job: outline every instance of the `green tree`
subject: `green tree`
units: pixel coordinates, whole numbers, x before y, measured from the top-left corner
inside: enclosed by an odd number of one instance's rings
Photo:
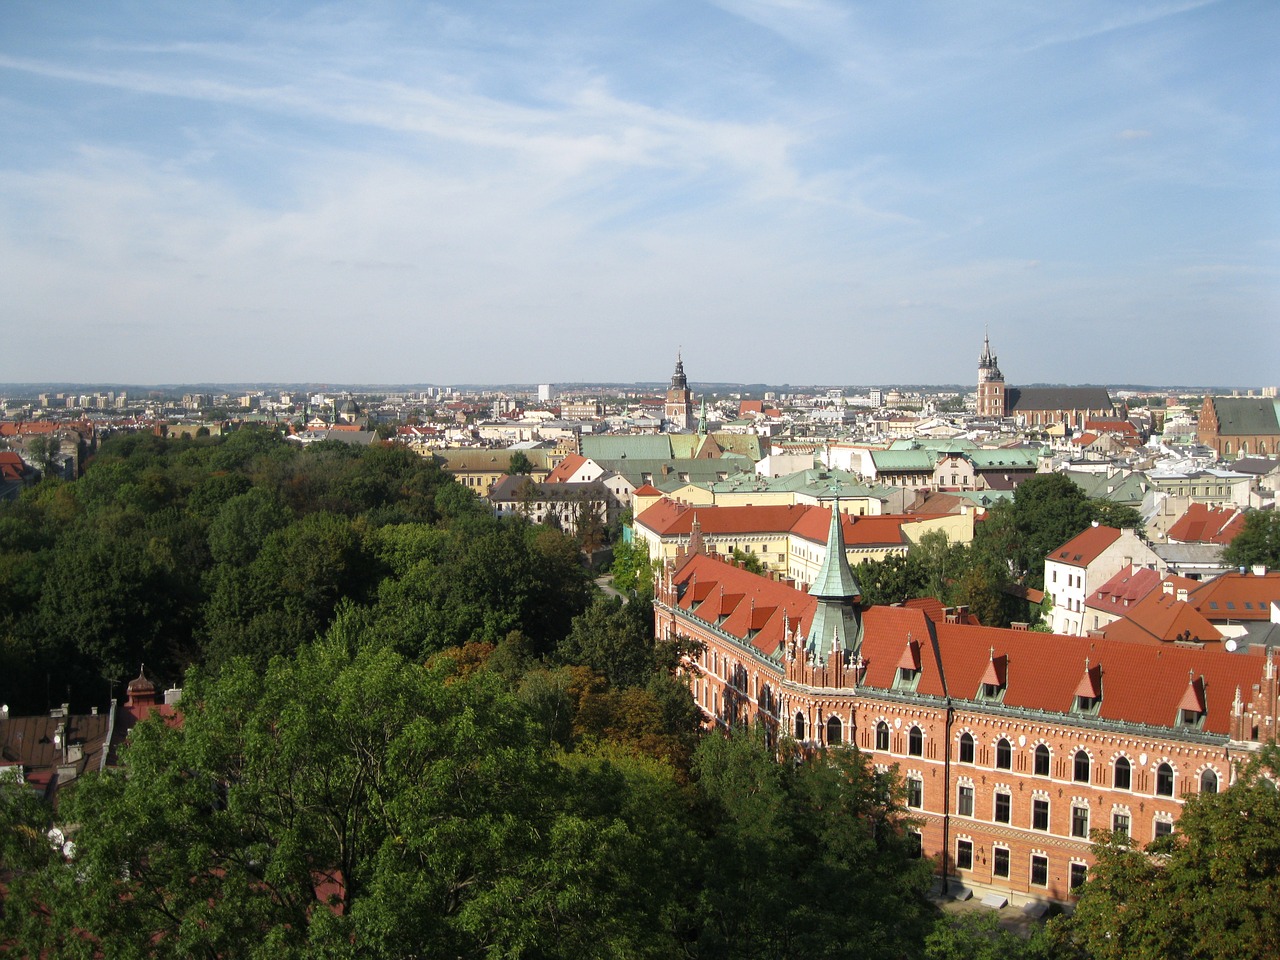
[[[654,670],[655,646],[652,609],[634,602],[624,603],[620,598],[599,594],[586,611],[574,619],[569,633],[557,647],[557,658],[564,663],[589,666],[607,678],[614,687],[645,685]]]
[[[1185,957],[1209,960],[1259,960],[1280,956],[1280,798],[1275,785],[1280,756],[1273,743],[1244,767],[1230,787],[1219,793],[1200,792],[1188,797],[1174,834],[1154,842],[1145,852],[1130,845],[1126,836],[1102,835],[1095,847],[1096,863],[1083,889],[1074,916],[1060,924],[1063,937],[1081,946],[1090,957],[1106,960]]]
[[[1079,487],[1062,474],[1049,473],[1032,476],[1018,485],[1011,500],[999,502],[989,510],[985,519],[975,528],[974,547],[981,555],[998,558],[1007,565],[1011,579],[1042,590],[1044,560],[1048,553],[1086,529],[1094,518],[1094,505]]]
[[[536,467],[524,451],[518,450],[511,454],[507,471],[507,475],[530,475]]]
[[[1243,527],[1223,552],[1223,561],[1233,566],[1245,566],[1264,565],[1270,568],[1280,568],[1280,512],[1253,510],[1246,514]]]
[[[538,747],[524,712],[493,673],[451,674],[449,659],[424,668],[365,640],[363,618],[353,613],[340,619],[329,637],[261,670],[242,660],[227,663],[217,677],[195,672],[187,680],[180,728],[153,719],[133,728],[120,771],[84,776],[59,812],[75,825],[75,859],[14,856],[0,939],[20,955],[89,958],[107,944],[114,957],[210,956],[281,957],[665,957],[677,954],[682,882],[673,872],[697,841],[675,780],[661,766],[632,759],[596,759],[560,766]],[[0,834],[6,858],[25,834]]]
[[[614,547],[614,558],[611,570],[614,588],[626,595],[634,595],[642,591],[651,597],[654,572],[654,565],[649,556],[647,542],[633,538],[631,542],[617,542]]]
[[[768,957],[846,957],[855,943],[858,957],[898,958],[916,951],[933,913],[925,897],[930,881],[929,863],[911,859],[902,813],[892,779],[876,773],[856,749],[824,751],[802,762],[786,757],[780,762],[760,730],[738,729],[725,736],[707,736],[698,749],[693,768],[716,827],[708,853],[714,867],[705,879],[702,900],[704,915],[700,947],[705,956]]]

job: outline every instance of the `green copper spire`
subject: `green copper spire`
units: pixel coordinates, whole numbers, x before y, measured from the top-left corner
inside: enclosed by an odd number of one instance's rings
[[[861,590],[848,563],[842,531],[841,517],[837,497],[832,503],[826,555],[809,592],[817,601],[806,644],[808,654],[824,662],[836,648],[845,653],[855,653],[861,645],[860,613],[856,602],[861,596]]]

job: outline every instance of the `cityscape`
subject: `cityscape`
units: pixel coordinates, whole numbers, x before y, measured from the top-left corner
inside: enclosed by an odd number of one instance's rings
[[[22,957],[566,960],[955,960],[1271,960],[1280,955],[1280,153],[1280,4],[1234,0],[878,4],[859,0],[627,0],[607,4],[222,2],[179,8],[149,0],[69,6],[14,0],[0,9],[0,777],[0,955]]]

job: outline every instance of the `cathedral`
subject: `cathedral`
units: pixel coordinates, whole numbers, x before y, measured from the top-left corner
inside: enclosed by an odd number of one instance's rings
[[[978,364],[976,412],[979,417],[994,419],[1013,418],[1023,428],[1047,428],[1060,426],[1069,431],[1081,432],[1089,420],[1109,419],[1124,415],[1112,401],[1106,388],[1093,386],[1007,387],[996,358],[991,352],[990,337],[986,335]]]

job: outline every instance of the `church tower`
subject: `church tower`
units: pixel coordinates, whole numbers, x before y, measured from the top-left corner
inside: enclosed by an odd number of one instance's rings
[[[664,418],[675,430],[687,430],[693,422],[692,393],[689,389],[683,367],[681,355],[678,351],[676,366],[666,396],[664,411]]]
[[[1007,415],[1004,377],[998,367],[997,359],[990,351],[989,336],[984,335],[984,347],[979,359],[976,412],[979,417],[1001,418]]]

